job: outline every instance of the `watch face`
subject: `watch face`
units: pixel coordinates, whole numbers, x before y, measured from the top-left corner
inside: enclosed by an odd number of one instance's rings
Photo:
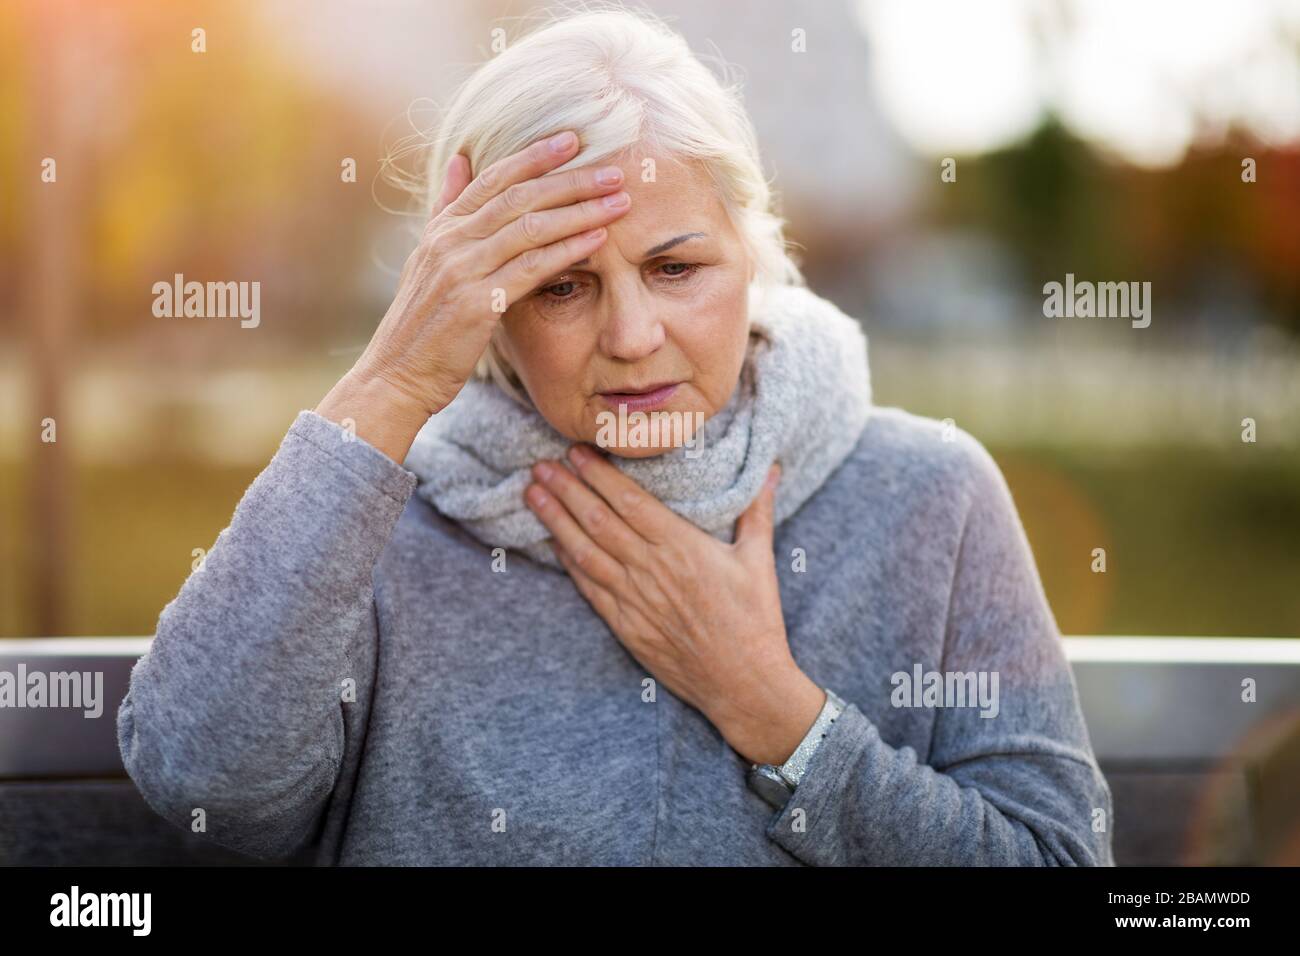
[[[760,767],[751,771],[748,777],[751,788],[761,796],[766,802],[775,807],[783,807],[793,792],[789,785],[781,778],[774,768],[768,767]]]

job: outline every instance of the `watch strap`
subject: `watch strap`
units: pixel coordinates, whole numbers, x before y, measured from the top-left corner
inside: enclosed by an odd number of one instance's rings
[[[845,708],[845,702],[828,688],[823,688],[826,695],[826,700],[816,720],[789,758],[777,769],[781,776],[790,784],[792,789],[798,787],[814,755],[822,741]]]
[[[779,767],[768,764],[752,764],[747,776],[750,787],[772,805],[778,807],[783,806],[799,785],[819,746],[847,705],[841,698],[828,688],[822,688],[827,697],[818,716],[790,757]]]

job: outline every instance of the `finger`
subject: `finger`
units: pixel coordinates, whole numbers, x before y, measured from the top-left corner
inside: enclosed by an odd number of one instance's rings
[[[462,153],[457,153],[449,161],[439,194],[432,206],[429,218],[425,226],[425,237],[431,235],[436,227],[436,221],[448,204],[455,200],[466,187],[470,180],[469,160]],[[420,243],[416,248],[410,253],[400,273],[398,283],[399,287],[405,285],[408,275],[424,261],[425,251]]]
[[[631,200],[627,192],[619,191],[603,197],[590,199],[553,209],[526,212],[511,221],[483,242],[476,244],[473,256],[481,273],[493,272],[514,257],[528,250],[597,228],[606,226],[630,211]]]
[[[575,445],[569,449],[568,456],[577,473],[623,520],[631,529],[651,545],[659,545],[693,527],[589,446]]]
[[[569,236],[544,246],[527,249],[483,278],[489,288],[504,290],[507,304],[512,304],[537,288],[540,284],[581,260],[590,256],[605,242],[608,234],[604,226],[575,236]]]
[[[477,236],[488,237],[511,225],[527,213],[561,208],[589,199],[598,199],[621,189],[624,176],[618,166],[584,167],[553,173],[516,183],[503,190],[467,219]]]
[[[652,634],[653,630],[635,604],[621,601],[614,592],[602,586],[578,566],[562,547],[553,543],[552,548],[562,566],[582,595],[605,622],[621,645],[648,671],[652,671],[647,659],[651,657],[647,652],[650,648],[640,635]]]
[[[770,554],[774,535],[774,514],[775,490],[779,481],[780,467],[774,464],[770,469],[767,477],[759,493],[737,520],[735,542],[738,550],[760,549],[763,555]]]
[[[552,542],[552,548],[561,565],[573,580],[577,589],[607,623],[613,625],[617,619],[619,607],[618,602],[608,590],[603,587],[581,568],[560,544]]]
[[[517,183],[539,176],[564,163],[575,155],[578,149],[578,137],[571,131],[565,131],[535,143],[490,165],[478,175],[448,208],[452,215],[469,216],[504,190]]]
[[[525,491],[525,499],[528,506],[577,565],[597,582],[607,587],[622,579],[623,571],[619,563],[590,538],[557,497],[539,484],[531,484]]]
[[[460,153],[456,153],[449,162],[440,193],[432,208],[429,220],[426,224],[426,235],[430,234],[435,227],[435,222],[444,209],[461,194],[471,180],[469,159]],[[408,257],[399,276],[399,286],[405,286],[408,275],[424,261],[426,251],[418,244]]]
[[[534,477],[546,487],[593,542],[622,565],[645,566],[647,543],[615,513],[605,501],[574,474],[558,462],[541,461],[534,468]]]
[[[471,181],[469,159],[460,153],[456,153],[452,158],[449,163],[439,196],[433,207],[430,219],[436,217],[462,193]]]

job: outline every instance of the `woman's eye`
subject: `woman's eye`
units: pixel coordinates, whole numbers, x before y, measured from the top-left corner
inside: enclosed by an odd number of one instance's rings
[[[581,280],[575,279],[563,279],[538,288],[534,294],[545,303],[557,304],[575,300],[582,297],[583,293]]]
[[[575,279],[564,279],[538,288],[534,294],[545,302],[553,304],[575,302],[586,295],[583,281]],[[669,280],[674,283],[684,283],[700,270],[700,264],[683,262],[666,262],[656,267],[655,275]]]

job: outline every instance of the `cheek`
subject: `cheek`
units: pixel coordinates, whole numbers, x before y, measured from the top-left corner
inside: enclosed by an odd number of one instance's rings
[[[503,321],[505,345],[503,352],[515,369],[534,402],[545,417],[562,416],[581,390],[589,351],[588,336],[579,325],[567,327],[556,324],[548,324],[531,315],[507,316]]]
[[[743,362],[748,338],[748,287],[743,275],[738,274],[709,285],[694,302],[682,326],[683,338],[679,339],[689,353],[696,375],[697,388],[715,409],[722,406],[733,391]]]

